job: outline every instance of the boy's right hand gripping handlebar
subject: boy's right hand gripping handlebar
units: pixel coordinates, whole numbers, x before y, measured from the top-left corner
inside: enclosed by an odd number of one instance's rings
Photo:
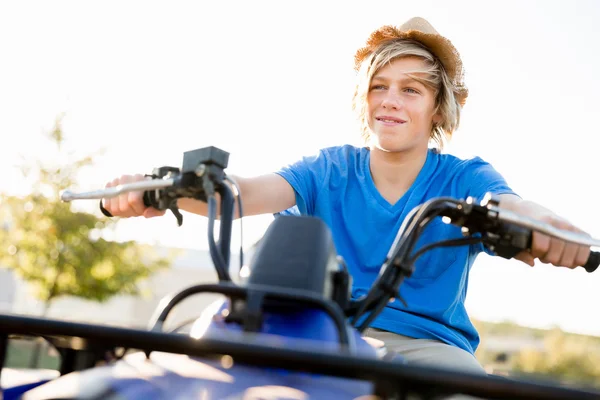
[[[508,210],[503,209],[498,207],[499,201],[495,196],[489,196],[481,203],[493,213],[497,213],[496,218],[502,224],[502,228],[498,232],[498,237],[494,238],[494,245],[487,246],[499,256],[509,259],[512,258],[522,251],[531,249],[533,240],[533,232],[537,231],[544,234],[573,243],[586,246],[595,247],[600,246],[600,242],[596,239],[574,232],[562,230],[543,222],[532,220]],[[582,267],[590,273],[596,270],[600,264],[600,252],[591,251],[587,261]]]

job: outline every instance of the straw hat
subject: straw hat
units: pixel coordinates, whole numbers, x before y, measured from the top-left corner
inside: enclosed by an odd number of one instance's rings
[[[434,56],[438,58],[446,71],[455,88],[454,92],[457,100],[462,107],[465,103],[468,95],[468,91],[463,82],[464,76],[463,65],[459,53],[450,41],[438,33],[429,22],[422,18],[418,17],[414,17],[397,27],[389,25],[384,26],[371,33],[366,43],[365,47],[360,48],[355,55],[355,69],[358,70],[362,62],[370,55],[377,51],[382,44],[399,39],[411,39],[420,43],[426,47]]]

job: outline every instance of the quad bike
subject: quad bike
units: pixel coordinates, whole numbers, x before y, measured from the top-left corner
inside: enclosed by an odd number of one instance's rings
[[[0,367],[4,366],[8,339],[18,335],[42,337],[60,353],[60,377],[2,389],[4,400],[129,399],[433,399],[460,393],[487,399],[600,399],[600,391],[489,375],[484,376],[431,367],[407,365],[401,357],[371,345],[361,336],[390,300],[401,297],[401,283],[413,273],[415,260],[425,252],[440,246],[459,246],[481,243],[494,254],[508,259],[530,246],[534,231],[589,246],[600,246],[600,241],[523,217],[501,208],[496,198],[490,194],[483,199],[434,198],[415,208],[404,221],[375,281],[367,294],[354,300],[351,295],[352,279],[336,250],[329,228],[316,217],[278,216],[269,226],[253,256],[248,281],[233,283],[229,268],[232,225],[236,196],[241,217],[242,203],[234,180],[226,175],[229,153],[213,147],[184,152],[182,168],[160,167],[146,180],[88,193],[63,192],[63,201],[110,198],[129,191],[144,191],[144,203],[160,210],[172,210],[180,225],[184,219],[177,208],[177,199],[186,197],[208,202],[208,244],[219,282],[192,286],[163,300],[156,310],[147,330],[115,327],[12,315],[0,315]],[[198,316],[189,332],[164,329],[168,316],[175,306],[190,296],[204,293],[219,294],[225,299]],[[462,228],[462,235],[415,249],[420,233],[436,217]],[[593,272],[600,262],[600,253],[592,252],[584,269]],[[214,236],[217,208],[217,193],[220,200],[219,239]]]

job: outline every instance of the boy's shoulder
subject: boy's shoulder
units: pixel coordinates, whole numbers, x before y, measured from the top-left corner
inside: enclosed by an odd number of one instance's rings
[[[429,151],[433,153],[438,159],[440,163],[446,167],[462,169],[466,169],[479,166],[485,165],[489,164],[479,156],[458,156],[454,154],[448,153],[442,153],[436,149],[430,149]]]

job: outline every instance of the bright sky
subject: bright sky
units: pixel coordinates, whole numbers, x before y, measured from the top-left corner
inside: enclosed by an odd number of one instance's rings
[[[467,71],[466,82],[470,92],[460,128],[447,151],[463,157],[478,155],[492,163],[524,198],[537,201],[574,222],[594,236],[600,238],[600,210],[593,205],[600,193],[593,182],[599,143],[597,117],[600,106],[600,56],[598,52],[600,3],[593,1],[381,1],[308,2],[257,1],[199,2],[110,1],[98,2],[36,1],[5,2],[0,5],[0,132],[5,144],[0,148],[1,190],[24,193],[27,188],[14,168],[22,156],[30,160],[40,156],[54,160],[40,134],[51,129],[56,115],[65,113],[64,126],[69,148],[82,155],[105,148],[95,170],[86,172],[82,185],[87,189],[101,188],[109,180],[125,173],[146,173],[161,165],[180,166],[183,151],[214,144],[230,152],[230,172],[247,175],[268,172],[325,146],[358,142],[349,103],[353,87],[353,54],[373,29],[383,24],[399,24],[413,16],[425,17],[460,50]],[[532,269],[518,262],[482,256],[473,270],[467,303],[473,317],[491,320],[509,319],[532,326],[558,325],[567,330],[600,335],[600,322],[593,304],[600,304],[600,275],[539,265]],[[151,220],[138,219],[122,221],[119,237],[182,247],[205,248],[205,219],[188,215],[182,228],[176,228],[173,217]],[[271,220],[269,216],[244,219],[245,245],[258,238]],[[94,208],[96,203],[85,202],[78,207]]]

